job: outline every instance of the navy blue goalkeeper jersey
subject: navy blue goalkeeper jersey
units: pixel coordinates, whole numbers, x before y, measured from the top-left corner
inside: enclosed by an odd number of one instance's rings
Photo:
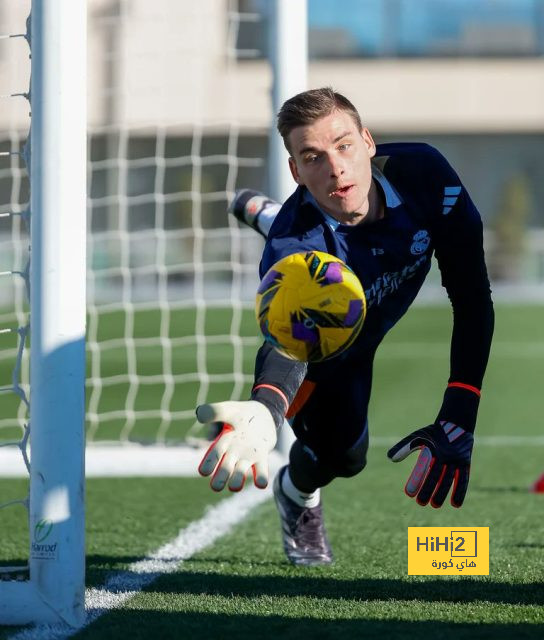
[[[384,217],[378,220],[353,226],[339,224],[321,212],[305,188],[300,186],[283,206],[271,228],[260,265],[260,277],[282,257],[299,251],[318,250],[335,255],[350,266],[363,284],[367,300],[367,317],[359,337],[344,357],[355,357],[363,351],[373,351],[387,332],[407,310],[419,291],[431,266],[431,257],[435,254],[442,276],[442,281],[455,307],[468,309],[475,304],[472,312],[477,313],[481,303],[490,300],[490,290],[485,266],[482,242],[482,223],[478,212],[458,176],[442,155],[430,145],[418,143],[380,144],[372,161],[374,177],[381,189],[385,205]],[[482,370],[469,375],[472,384],[481,385]]]

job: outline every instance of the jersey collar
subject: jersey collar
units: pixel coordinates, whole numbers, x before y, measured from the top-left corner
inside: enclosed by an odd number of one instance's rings
[[[372,167],[372,177],[379,183],[383,190],[386,202],[386,206],[389,208],[395,208],[401,205],[402,201],[398,193],[377,166],[373,164]]]

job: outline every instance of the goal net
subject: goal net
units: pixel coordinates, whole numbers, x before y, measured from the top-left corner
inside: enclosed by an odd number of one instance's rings
[[[25,146],[30,126],[28,95],[30,79],[30,67],[26,20],[30,12],[30,0],[21,3],[11,2],[2,6],[2,30],[0,34],[0,218],[0,465],[2,476],[15,466],[17,474],[28,477],[29,461],[28,450],[29,430],[28,425],[29,391],[29,352],[27,348],[29,326],[29,182],[25,159]],[[17,523],[17,528],[28,541],[28,480],[24,479],[15,489],[12,485],[0,493],[0,528],[3,522]],[[2,561],[0,568],[0,582],[9,579],[15,575],[24,577],[28,571],[26,559],[19,560],[18,555],[8,555],[13,561]]]
[[[207,435],[195,421],[194,409],[201,402],[245,398],[251,385],[255,351],[259,342],[253,309],[262,239],[251,230],[240,226],[226,211],[235,189],[244,186],[267,191],[268,130],[272,116],[270,91],[272,74],[265,56],[265,26],[252,1],[208,0],[197,3],[135,0],[112,2],[88,2],[88,127],[87,426],[87,474],[183,473],[176,445],[199,444]],[[26,172],[19,156],[11,155],[4,168],[12,189],[2,192],[4,208],[24,210],[28,195]],[[18,119],[4,122],[3,146],[20,151],[28,133],[28,105],[11,100]],[[24,221],[20,216],[5,222],[5,240],[15,252],[15,270],[22,271],[25,259]],[[15,395],[1,415],[1,437],[8,441],[24,424],[26,408]],[[13,277],[5,296],[6,312],[24,326],[25,284]],[[24,55],[18,67],[10,66],[15,86],[25,86],[29,72],[27,43],[20,39]],[[16,474],[24,472],[23,460],[16,452],[10,451]],[[22,354],[23,390],[28,379],[26,352]],[[11,367],[15,346],[0,356]],[[24,32],[24,11],[17,10],[18,26]]]
[[[242,228],[226,213],[229,200],[240,185],[266,190],[267,125],[270,118],[270,72],[262,54],[260,15],[250,11],[252,2],[214,1],[190,2],[132,0],[113,3],[91,3],[89,19],[89,113],[88,316],[87,443],[125,445],[100,454],[100,466],[106,465],[104,472],[131,473],[158,464],[163,473],[169,473],[169,459],[180,473],[180,458],[168,456],[172,446],[197,442],[206,435],[195,423],[195,407],[202,402],[244,398],[249,390],[258,338],[252,309],[262,242],[252,230]],[[94,459],[88,454],[88,470],[94,472]]]
[[[69,42],[68,17],[80,20],[85,3],[87,11],[87,285],[86,466],[88,475],[183,475],[183,450],[192,475],[206,434],[195,422],[195,406],[204,402],[246,398],[252,382],[255,353],[260,343],[253,308],[263,239],[226,214],[229,201],[240,186],[269,191],[268,140],[273,114],[272,73],[266,54],[268,27],[260,9],[274,5],[251,0],[202,0],[198,2],[127,0],[6,0],[1,7],[3,30],[0,41],[2,79],[0,121],[0,367],[0,475],[21,477],[0,500],[0,519],[17,520],[29,543],[30,558],[19,558],[5,546],[5,558],[17,557],[16,567],[0,558],[0,619],[4,622],[63,619],[73,624],[81,619],[83,516],[70,517],[82,507],[81,494],[76,510],[71,497],[79,488],[77,461],[52,470],[58,486],[46,491],[34,480],[54,444],[56,459],[71,460],[72,435],[43,444],[44,431],[37,428],[35,383],[51,369],[34,363],[35,346],[43,344],[37,317],[54,318],[54,331],[63,336],[67,290],[77,300],[78,286],[64,286],[85,262],[85,249],[70,248],[71,220],[65,204],[59,207],[53,244],[44,253],[72,254],[65,278],[42,289],[32,285],[32,305],[29,301],[29,221],[42,220],[33,214],[36,170],[49,165],[40,154],[55,136],[40,136],[38,107],[28,108],[42,83],[33,66],[42,57],[42,36],[30,32],[28,17],[54,10],[42,25],[61,29]],[[71,188],[69,124],[73,114],[64,104],[54,111],[54,130],[66,148],[58,155],[57,188],[63,192]],[[59,412],[75,401],[69,382],[57,385],[47,403]],[[55,546],[63,527],[70,527],[72,561]],[[41,252],[32,245],[32,271],[42,264]],[[32,575],[37,561],[43,584],[36,590]],[[45,199],[43,207],[54,220],[52,201]],[[33,88],[31,97],[29,45],[32,51]],[[74,92],[84,97],[84,90],[73,81]],[[54,314],[58,290],[63,302]],[[48,308],[36,309],[35,297]],[[50,68],[49,78],[63,76]],[[56,91],[61,100],[71,91]],[[72,353],[66,344],[56,351]],[[32,308],[32,349],[29,329]],[[63,66],[72,56],[62,55]]]

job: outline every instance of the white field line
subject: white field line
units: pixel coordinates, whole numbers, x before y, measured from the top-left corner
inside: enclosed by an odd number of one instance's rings
[[[108,445],[92,444],[86,447],[86,477],[197,477],[197,467],[204,454],[206,449],[183,446],[175,446],[167,447],[159,445],[147,446],[135,445]],[[544,446],[544,435],[479,435],[476,431],[476,443],[480,446]],[[12,478],[29,477],[20,451],[16,446],[0,447],[0,478]],[[404,436],[380,436],[371,434],[370,447],[391,446]]]
[[[197,467],[207,448],[196,448],[184,446],[176,446],[168,447],[159,445],[147,446],[134,444],[128,445],[91,445],[87,446],[85,455],[86,477],[132,477],[137,476],[158,477],[193,477],[197,475]],[[24,477],[28,475],[20,450],[14,446],[0,447],[0,477]]]
[[[102,616],[112,610],[120,607],[162,575],[174,572],[182,562],[215,543],[219,538],[227,534],[257,506],[271,497],[271,485],[265,490],[259,490],[253,487],[224,500],[217,505],[210,508],[202,518],[189,524],[186,528],[182,529],[175,538],[141,560],[131,564],[128,569],[111,575],[102,587],[87,589],[85,599],[86,617],[82,626],[76,629],[72,628],[65,624],[39,625],[23,630],[9,637],[9,640],[63,640],[70,637]],[[271,478],[277,470],[277,465],[271,471]]]

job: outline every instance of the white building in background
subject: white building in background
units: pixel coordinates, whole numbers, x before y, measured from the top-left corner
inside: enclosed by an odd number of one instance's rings
[[[267,129],[272,116],[269,99],[271,75],[267,61],[237,58],[234,54],[237,13],[231,10],[236,3],[230,0],[89,0],[89,120],[91,127],[107,126],[117,119],[130,129],[151,126],[159,119],[162,123],[183,128],[197,122],[207,126],[220,126],[227,122],[237,122],[246,127]],[[544,132],[544,58],[474,58],[449,59],[344,59],[312,61],[310,65],[309,85],[314,86],[331,85],[350,96],[370,126],[383,133],[486,132]],[[18,44],[3,39],[0,43],[0,75],[3,93],[27,90],[28,47],[22,39]],[[0,20],[2,35],[22,33],[31,0],[4,0],[0,6]],[[26,127],[25,110],[17,116],[18,106],[4,105],[0,112],[0,130],[15,125]]]

